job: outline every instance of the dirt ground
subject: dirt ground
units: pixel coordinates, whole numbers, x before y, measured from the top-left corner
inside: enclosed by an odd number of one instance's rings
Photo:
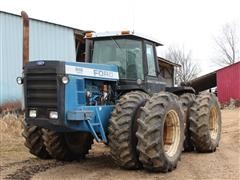
[[[215,153],[198,153],[194,152],[188,153],[183,153],[180,161],[176,170],[170,173],[150,173],[144,170],[133,171],[123,170],[115,165],[110,157],[108,147],[102,144],[95,144],[86,159],[76,162],[67,163],[54,160],[41,160],[29,154],[27,150],[23,145],[23,140],[18,132],[17,132],[12,135],[8,135],[6,131],[3,130],[3,125],[1,126],[0,157],[0,178],[3,179],[79,179],[157,179],[234,179],[240,179],[240,155],[239,151],[240,147],[239,137],[240,133],[240,109],[233,110],[222,110],[222,119],[223,123],[222,134],[220,145]]]

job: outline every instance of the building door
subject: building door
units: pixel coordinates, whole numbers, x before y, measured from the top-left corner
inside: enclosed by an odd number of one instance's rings
[[[85,43],[84,34],[82,32],[76,31],[74,33],[75,37],[75,41],[76,57],[76,62],[85,62]]]

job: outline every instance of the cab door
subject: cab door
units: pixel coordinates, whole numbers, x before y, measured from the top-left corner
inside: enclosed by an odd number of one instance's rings
[[[159,68],[157,60],[157,56],[155,44],[148,41],[145,41],[144,45],[145,51],[144,50],[145,62],[145,69],[146,75],[145,82],[147,87],[147,91],[150,93],[158,92],[164,90],[166,85],[165,84],[161,79],[159,75]]]

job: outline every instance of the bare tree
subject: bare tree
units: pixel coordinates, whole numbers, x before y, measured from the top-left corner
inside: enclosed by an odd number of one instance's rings
[[[213,39],[215,40],[217,47],[218,57],[216,58],[214,62],[219,65],[222,66],[229,65],[235,63],[239,58],[239,35],[238,28],[237,24],[225,24],[222,28],[221,34]]]
[[[195,64],[193,63],[190,50],[187,54],[184,50],[184,48],[173,47],[169,47],[165,55],[166,59],[167,59],[180,65],[182,66],[177,68],[176,67],[175,76],[175,80],[177,84],[180,84],[181,82],[185,83],[197,77],[197,76],[200,72],[200,68]]]

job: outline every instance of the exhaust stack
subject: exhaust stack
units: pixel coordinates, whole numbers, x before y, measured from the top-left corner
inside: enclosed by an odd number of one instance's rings
[[[24,67],[29,61],[29,18],[26,12],[22,11],[21,13],[23,25],[23,69]]]

